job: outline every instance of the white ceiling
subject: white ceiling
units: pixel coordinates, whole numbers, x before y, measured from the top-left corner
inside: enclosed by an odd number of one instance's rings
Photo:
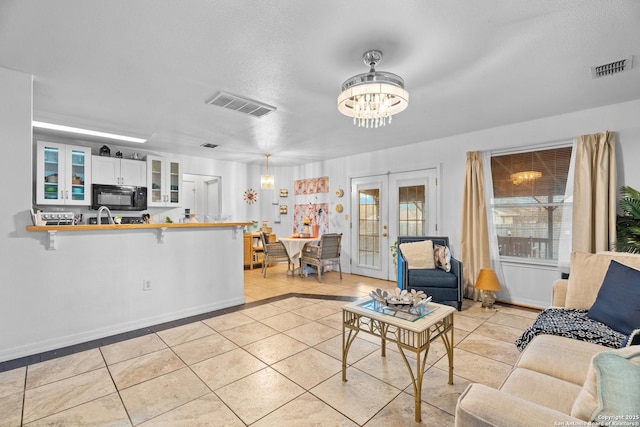
[[[360,153],[631,100],[640,99],[640,0],[405,0],[401,1],[367,0],[281,0],[259,1],[223,0],[0,0],[0,66],[34,75],[34,119],[149,138],[143,149],[254,163],[263,162],[265,153],[271,153],[271,165],[290,165]],[[354,128],[351,120],[338,112],[335,103],[344,79],[367,70],[360,57],[369,49],[382,49],[384,57],[377,69],[402,75],[410,95],[409,107],[383,129]],[[278,110],[262,119],[204,104],[217,91],[225,91],[276,106]],[[593,80],[589,68],[633,55],[635,64],[629,72]],[[199,147],[205,142],[221,145],[213,151]]]

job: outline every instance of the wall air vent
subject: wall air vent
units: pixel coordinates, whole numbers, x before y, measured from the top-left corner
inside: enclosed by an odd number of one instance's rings
[[[241,112],[250,115],[257,117],[262,117],[276,110],[276,107],[271,106],[257,101],[235,95],[220,91],[211,98],[205,102],[208,104],[218,106],[223,108]]]
[[[591,74],[593,79],[611,75],[630,70],[632,67],[632,56],[626,58],[618,60],[605,64],[591,67]]]
[[[219,146],[219,145],[211,143],[204,143],[200,145],[201,147],[213,149]]]

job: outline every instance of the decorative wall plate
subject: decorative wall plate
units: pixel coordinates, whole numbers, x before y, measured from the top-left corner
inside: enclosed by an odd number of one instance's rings
[[[344,190],[343,189],[339,189],[335,191],[335,193],[336,197],[340,198],[343,197],[344,193]]]
[[[251,205],[257,201],[257,192],[251,188],[248,188],[244,193],[244,200],[247,204]]]

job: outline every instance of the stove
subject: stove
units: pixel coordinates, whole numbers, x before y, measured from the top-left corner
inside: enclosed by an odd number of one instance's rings
[[[74,212],[41,212],[40,214],[41,220],[45,222],[45,225],[51,226],[66,225],[74,225]]]
[[[121,224],[144,224],[144,220],[140,217],[124,217],[124,215],[121,219]],[[88,220],[88,224],[93,225],[97,224],[97,218],[95,217],[90,217]],[[103,214],[102,220],[102,224],[106,223],[107,219]]]

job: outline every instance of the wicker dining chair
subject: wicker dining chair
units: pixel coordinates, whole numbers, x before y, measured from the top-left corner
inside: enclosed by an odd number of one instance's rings
[[[289,269],[291,269],[291,262],[289,256],[283,243],[279,241],[273,242],[269,242],[266,234],[263,231],[260,235],[264,253],[262,265],[262,269],[263,277],[266,277],[267,268],[270,264],[287,263]]]
[[[321,282],[323,268],[330,265],[338,265],[340,274],[340,280],[342,276],[340,260],[341,243],[342,233],[328,233],[321,236],[320,243],[310,242],[303,247],[300,263],[301,271],[304,271],[304,266],[309,265],[316,267],[317,271],[317,280]]]

